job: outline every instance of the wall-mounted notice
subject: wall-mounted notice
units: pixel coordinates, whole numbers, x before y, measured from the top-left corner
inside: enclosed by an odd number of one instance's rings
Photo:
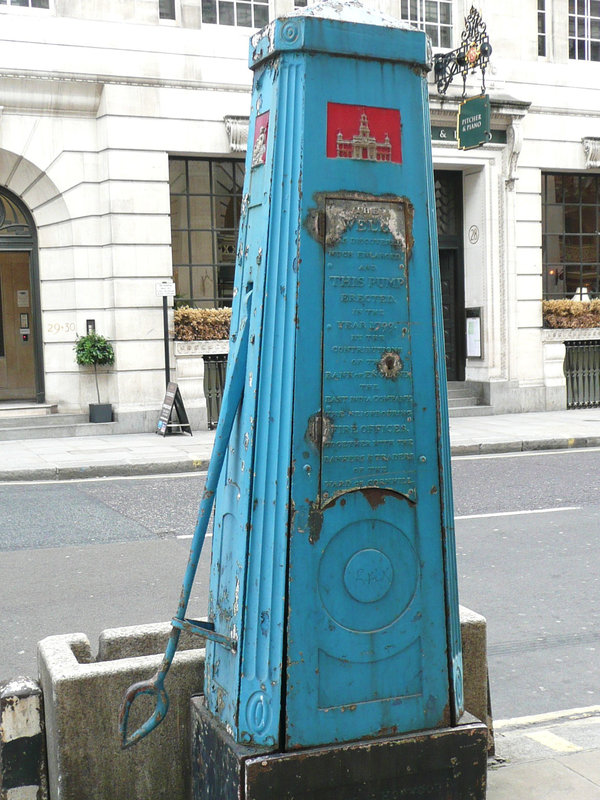
[[[470,308],[466,309],[466,354],[468,358],[483,358],[483,353],[481,335],[481,315],[482,309],[480,308]]]

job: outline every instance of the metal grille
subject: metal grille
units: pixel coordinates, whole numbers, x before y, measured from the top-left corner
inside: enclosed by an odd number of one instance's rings
[[[208,425],[209,430],[216,428],[220,411],[226,374],[227,356],[222,354],[217,355],[204,355],[204,391],[206,400]]]
[[[460,189],[455,172],[435,171],[435,193],[438,236],[447,235],[458,235],[458,223],[457,210],[459,207],[460,197],[459,193]]]
[[[565,342],[566,352],[564,367],[567,390],[567,408],[571,409],[580,408],[596,407],[600,406],[600,341],[583,341]]]

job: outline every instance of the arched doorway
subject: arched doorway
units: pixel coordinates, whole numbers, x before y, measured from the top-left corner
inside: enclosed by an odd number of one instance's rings
[[[18,198],[7,190],[0,188],[0,400],[28,400],[43,403],[44,395],[41,340],[40,308],[36,229],[29,211]]]

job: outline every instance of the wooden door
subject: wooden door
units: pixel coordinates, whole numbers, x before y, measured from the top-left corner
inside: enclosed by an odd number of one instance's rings
[[[462,321],[464,314],[463,302],[459,292],[458,267],[457,251],[452,249],[439,249],[439,255],[444,331],[446,371],[448,381],[457,381],[464,380],[464,355],[461,347],[464,337],[464,325]]]
[[[462,249],[462,173],[453,171],[435,171],[435,189],[439,252],[439,259],[442,299],[446,369],[448,381],[465,381],[465,311],[464,288],[464,269]]]
[[[0,257],[0,400],[23,399],[34,400],[36,395],[35,386],[35,364],[32,307],[29,266],[29,254],[25,252],[1,252]]]

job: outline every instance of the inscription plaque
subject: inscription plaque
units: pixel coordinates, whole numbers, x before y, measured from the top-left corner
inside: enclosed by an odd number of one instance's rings
[[[401,200],[370,201],[336,198],[326,199],[325,229],[324,310],[322,405],[324,417],[330,420],[331,436],[321,441],[321,494],[324,499],[358,488],[379,487],[396,491],[413,499],[415,492],[414,458],[413,399],[408,289],[405,206]]]

